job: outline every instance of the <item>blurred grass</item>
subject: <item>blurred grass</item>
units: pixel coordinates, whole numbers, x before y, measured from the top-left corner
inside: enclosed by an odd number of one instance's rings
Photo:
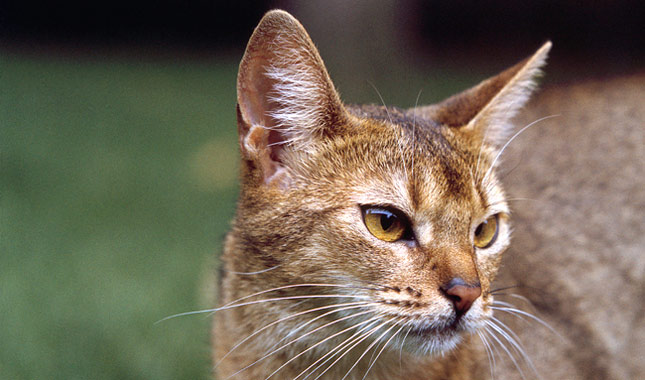
[[[212,307],[213,301],[206,289],[214,282],[215,261],[233,213],[237,187],[237,148],[235,116],[236,60],[131,60],[108,58],[57,58],[0,52],[0,379],[197,379],[210,377],[210,318],[206,316],[182,317],[155,324],[160,319],[176,313]],[[422,89],[419,104],[432,102],[477,82],[484,77],[473,71],[417,70],[398,66],[385,78],[363,78],[331,70],[349,102],[381,103],[376,87],[388,104],[411,107]]]
[[[211,306],[203,290],[233,212],[236,193],[237,153],[235,114],[235,87],[236,63],[225,64],[214,62],[188,63],[149,62],[136,63],[113,60],[44,59],[4,53],[0,55],[0,342],[0,379],[196,379],[210,376],[209,317],[185,317],[153,324],[167,315]]]

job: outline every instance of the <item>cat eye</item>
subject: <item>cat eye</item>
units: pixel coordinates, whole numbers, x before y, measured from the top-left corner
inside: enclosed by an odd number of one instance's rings
[[[487,218],[487,220],[478,225],[475,231],[474,238],[474,244],[477,248],[484,249],[489,247],[493,245],[496,240],[498,233],[498,213]]]
[[[362,206],[362,212],[365,225],[372,235],[381,240],[388,242],[394,242],[401,239],[411,239],[412,235],[409,221],[402,213],[397,210],[389,209],[381,207],[367,206]]]

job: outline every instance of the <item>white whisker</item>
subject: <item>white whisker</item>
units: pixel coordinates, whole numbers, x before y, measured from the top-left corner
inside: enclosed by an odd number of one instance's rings
[[[322,329],[351,318],[353,318],[370,313],[372,311],[366,311],[364,312],[356,313],[336,320],[326,324],[306,333],[284,345],[272,351],[246,367],[232,375],[229,378],[267,358],[286,347]],[[331,339],[341,334],[365,323],[371,322],[371,321],[380,317],[376,316],[364,321],[358,323],[338,332],[330,336],[309,347],[283,364],[264,380],[268,379],[291,362],[307,352],[311,350],[330,339]]]
[[[334,308],[335,309],[321,315],[307,322],[311,323],[330,314],[351,309],[364,307],[367,305],[376,305],[365,302],[354,302],[352,303],[348,303],[328,305],[303,311],[284,317],[265,326],[257,330],[239,342],[234,346],[215,364],[215,368],[236,349],[250,339],[269,328],[275,325],[290,319],[313,312]],[[282,339],[288,338],[286,336]],[[301,329],[304,325],[300,327]]]
[[[351,372],[366,354],[370,351],[372,347],[378,343],[383,337],[384,336],[395,327],[396,327],[398,323],[396,323],[391,326],[370,344],[355,362],[349,369],[345,375],[341,380],[343,380],[347,378]],[[384,326],[394,320],[394,318],[392,318],[382,324],[381,326]]]
[[[400,346],[399,355],[399,360],[400,368],[402,371],[402,353],[405,342],[409,334],[412,330],[414,327],[414,325],[411,325],[403,338]]]
[[[561,115],[551,115],[539,119],[527,125],[521,129],[516,133],[504,144],[495,157],[492,162],[489,168],[482,179],[481,183],[485,183],[488,177],[494,168],[497,161],[501,155],[512,141],[522,133],[529,128],[544,120],[560,116]]]
[[[322,284],[310,283],[308,284],[300,284],[288,285],[265,290],[242,297],[228,303],[220,307],[186,312],[180,313],[165,317],[155,322],[157,324],[165,321],[171,319],[184,316],[207,313],[212,313],[228,309],[239,306],[246,306],[254,303],[248,303],[238,304],[238,302],[254,297],[271,292],[285,289],[305,287],[331,287],[353,289],[368,289],[349,285],[329,284]],[[359,298],[356,296],[340,295],[340,297],[346,298],[350,297]],[[280,299],[278,298],[262,300],[264,301],[275,301]],[[325,295],[325,297],[334,297],[334,295]],[[319,298],[323,296],[315,296]],[[306,298],[304,295],[302,298]]]
[[[546,322],[540,318],[533,315],[529,313],[513,307],[499,307],[491,306],[491,309],[506,312],[517,317],[524,316],[530,318],[549,330],[561,339],[565,340],[557,331]]]
[[[389,343],[396,337],[405,326],[404,322],[399,329],[387,340],[383,346],[378,352],[378,353],[367,369],[362,379],[363,380],[365,380],[369,372],[376,362]],[[392,327],[396,327],[395,323]]]
[[[519,338],[513,331],[500,321],[492,316],[491,321],[492,321],[491,325],[505,340],[511,344],[511,345],[520,355],[529,366],[535,374],[539,377],[539,374],[532,361],[522,346]]]
[[[212,309],[200,312],[215,312],[257,304],[271,302],[291,300],[302,299],[320,299],[331,298],[335,299],[340,298],[368,299],[370,298],[367,296],[355,296],[340,294],[329,294],[331,295],[323,294],[318,294],[316,295],[306,295],[290,296],[271,298],[230,305]]]
[[[301,380],[304,380],[310,376],[314,373],[326,363],[341,352],[346,347],[350,345],[362,336],[361,334],[366,330],[370,329],[373,325],[378,323],[378,320],[375,320],[361,328],[345,340],[341,342],[328,352],[324,355],[319,358],[294,378],[291,380],[297,380],[301,376],[307,372],[311,372],[306,376]],[[315,366],[315,368],[311,368]]]
[[[298,326],[283,337],[274,344],[271,349],[272,349],[280,345],[284,341],[288,339],[299,331],[305,327],[326,316],[342,310],[332,310],[305,322]],[[368,306],[374,306],[379,304],[377,303],[368,303],[362,300],[363,305],[355,307],[349,307],[346,309],[357,308],[362,308]]]
[[[384,322],[373,328],[359,337],[352,345],[348,348],[333,362],[321,373],[313,380],[319,379],[320,377],[330,369],[357,346],[374,333],[391,321],[392,319]]]
[[[491,378],[491,380],[494,380],[495,365],[494,362],[495,358],[491,348],[490,349],[490,344],[481,330],[477,330],[477,334],[482,342],[487,355],[487,359],[488,359]]]
[[[270,292],[288,289],[306,287],[323,287],[346,288],[352,289],[359,288],[354,286],[348,285],[335,284],[317,283],[305,283],[301,284],[294,284],[277,287],[265,290],[248,295],[237,299],[226,304],[225,306],[231,305],[237,303],[246,299],[254,297],[265,294]]]
[[[494,307],[496,305],[501,306],[514,308],[515,306],[512,304],[507,302],[495,300],[493,303]]]
[[[527,304],[532,306],[532,302],[526,297],[521,295],[515,294],[508,294],[509,297],[516,298],[521,300],[527,303]]]
[[[511,360],[515,367],[521,375],[522,379],[526,380],[523,369],[519,365],[515,357],[508,349],[500,339],[495,336],[492,331],[488,330],[492,339],[498,343],[498,344],[506,353]],[[489,321],[485,321],[485,322],[487,326],[492,328],[496,331],[497,331],[496,327],[491,323]]]
[[[495,356],[501,356],[500,352],[496,346],[492,342],[487,339],[486,339],[490,346],[492,354],[493,364],[494,368],[496,365],[496,361]],[[485,334],[484,337],[491,335],[492,333],[488,327],[487,327],[481,331]]]

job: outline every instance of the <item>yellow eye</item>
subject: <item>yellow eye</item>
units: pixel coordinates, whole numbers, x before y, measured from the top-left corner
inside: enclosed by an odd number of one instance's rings
[[[409,230],[409,223],[405,217],[387,209],[375,207],[363,207],[363,216],[365,225],[372,235],[381,240],[388,242],[393,242],[405,237],[406,234]]]
[[[474,241],[474,245],[478,248],[487,248],[493,245],[497,237],[498,233],[498,214],[494,214],[496,215],[491,216],[485,221],[478,226],[475,231]]]

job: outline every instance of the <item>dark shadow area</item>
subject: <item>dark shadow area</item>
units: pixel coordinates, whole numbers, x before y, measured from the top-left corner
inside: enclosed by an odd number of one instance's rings
[[[0,3],[0,39],[3,45],[37,48],[49,45],[80,49],[146,47],[153,49],[171,49],[216,54],[222,51],[240,51],[263,12],[277,7],[292,11],[307,27],[318,44],[327,45],[349,44],[349,48],[361,53],[360,42],[383,55],[391,47],[398,54],[410,57],[440,56],[449,57],[479,56],[484,60],[501,55],[523,54],[548,39],[554,40],[559,54],[570,60],[594,58],[585,67],[610,64],[618,69],[636,68],[645,56],[643,25],[645,6],[641,1],[631,0],[588,2],[555,0],[520,2],[496,0],[484,2],[462,1],[420,1],[416,0],[367,2],[363,1],[247,1],[233,2],[200,0],[192,1],[74,1],[10,0]],[[319,26],[336,26],[341,32],[335,32],[329,28],[323,33]],[[327,42],[326,38],[332,39],[339,33],[344,33],[347,37]],[[357,36],[349,35],[353,30]]]

